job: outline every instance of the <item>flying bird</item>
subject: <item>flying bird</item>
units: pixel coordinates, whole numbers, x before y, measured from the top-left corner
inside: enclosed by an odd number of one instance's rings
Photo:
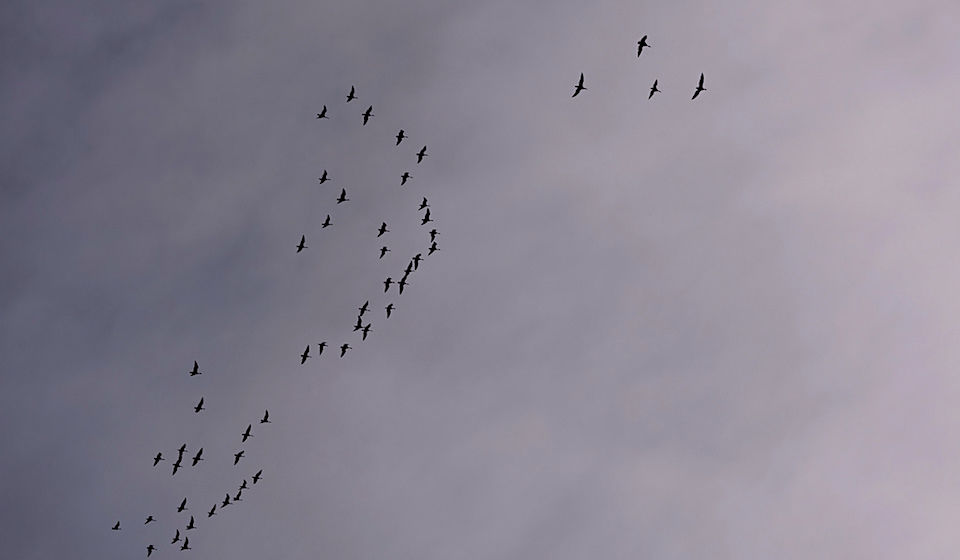
[[[429,232],[430,236],[431,242],[435,241],[435,239],[438,234],[438,233],[437,229],[434,228]]]
[[[385,288],[384,293],[386,293],[393,282],[392,277],[387,277],[384,283]]]
[[[154,457],[153,462],[153,466],[156,467],[160,461],[163,461],[164,459],[161,452],[158,452],[156,456]]]
[[[242,490],[239,490],[233,499],[234,502],[244,501],[241,498]]]
[[[386,246],[382,246],[380,250],[380,257],[378,258],[382,259],[386,253],[390,251],[390,249]]]
[[[331,223],[331,217],[328,213],[323,223],[321,224],[322,228],[330,227]]]
[[[317,117],[315,118],[320,119],[329,118],[326,113],[327,113],[327,106],[323,105],[321,113],[317,113]]]
[[[322,341],[324,342],[318,343],[319,350],[318,351],[318,356],[322,355],[323,352],[325,347],[327,346],[327,341]]]
[[[246,440],[250,437],[252,437],[251,431],[252,427],[252,424],[248,424],[248,426],[245,431],[242,435],[242,443],[246,442]]]
[[[242,483],[239,488],[240,490],[247,489],[247,483],[246,479],[243,479]]]
[[[425,225],[430,222],[433,221],[430,217],[430,210],[431,209],[427,208],[424,217],[422,218],[421,225]]]
[[[641,54],[644,47],[650,47],[650,46],[647,42],[647,35],[644,35],[641,39],[637,44],[638,44],[637,56],[639,57]]]
[[[307,345],[305,350],[300,356],[301,361],[300,363],[302,366],[309,357],[309,345]]]
[[[575,97],[582,91],[588,89],[584,85],[584,74],[581,72],[578,84],[575,87],[575,91],[571,97]]]
[[[398,283],[399,289],[399,293],[402,294],[405,285],[408,285],[408,282],[406,281],[406,277],[403,277]]]
[[[368,121],[371,116],[373,116],[372,109],[372,105],[367,108],[367,110],[362,114],[363,118],[363,125],[367,124]]]
[[[364,313],[368,310],[369,300],[367,300],[359,309],[358,307],[359,312],[359,316],[362,317]]]
[[[436,242],[433,242],[429,248],[429,250],[428,255],[432,255],[434,252],[439,251]]]
[[[322,175],[318,179],[319,183],[322,184],[330,180],[327,170],[324,169]]]
[[[353,331],[355,332],[361,329],[362,327],[362,316],[358,316],[357,320],[353,327]]]
[[[183,545],[180,548],[180,550],[190,550],[189,543],[189,538],[185,537]]]
[[[221,504],[221,509],[229,505],[230,505],[230,498],[229,493],[227,493],[222,503]]]
[[[691,99],[696,99],[701,91],[706,91],[706,88],[703,87],[704,79],[704,75],[705,74],[701,73],[698,84],[694,93]]]
[[[202,446],[196,454],[192,459],[192,465],[190,466],[196,466],[199,462],[203,460],[202,456],[203,450]]]
[[[414,270],[418,270],[419,263],[422,258],[422,253],[417,253],[412,259],[412,260],[414,264]]]
[[[338,204],[345,202],[350,200],[350,199],[346,197],[346,192],[345,188],[343,188],[341,193],[336,202]]]
[[[412,178],[412,174],[408,172],[404,172],[401,176],[401,186],[402,186],[406,183],[409,178]]]
[[[202,397],[196,406],[194,407],[195,413],[199,413],[200,411],[205,410],[203,407],[204,402],[204,398]]]
[[[177,510],[178,513],[188,509],[186,506],[187,500],[187,498],[184,498],[178,507]]]
[[[390,303],[385,307],[386,313],[386,317],[389,318],[394,308],[394,304]]]
[[[399,146],[399,145],[404,138],[406,138],[405,133],[403,129],[400,129],[397,135],[396,136],[396,141],[397,139],[396,145]]]
[[[300,253],[303,249],[308,247],[305,244],[305,235],[302,235],[300,242],[296,247],[297,249],[297,253]]]
[[[265,413],[263,417],[260,421],[260,423],[271,423],[269,419],[269,414],[268,410],[265,410]]]
[[[340,355],[341,359],[345,354],[347,350],[352,348],[346,343],[344,343],[340,348],[341,352]],[[256,476],[254,480],[256,481]]]
[[[188,372],[191,376],[201,375],[203,373],[198,370],[198,365],[197,361],[194,361],[193,369],[192,370]]]
[[[253,484],[255,484],[260,480],[262,473],[262,469],[261,469],[256,473],[252,476]]]
[[[149,557],[155,549],[155,548],[152,544],[147,546],[147,557]]]
[[[351,89],[347,97],[346,102],[349,102],[353,100],[353,99],[357,99],[357,96],[355,94],[355,87],[351,85]]]
[[[176,529],[176,533],[170,544],[174,544],[180,541],[180,533],[179,529]]]
[[[368,323],[368,324],[363,327],[362,330],[362,339],[364,342],[366,338],[371,329],[371,324]]]
[[[155,521],[155,520],[152,515],[149,515],[146,519],[145,523],[144,523],[145,525],[151,522]]]
[[[426,151],[427,146],[425,144],[417,154],[416,154],[418,159],[417,162],[418,164],[421,163],[423,158],[428,156],[427,152]]]
[[[195,525],[194,516],[192,515],[191,514],[190,519],[188,525],[186,526],[186,530],[191,530],[195,529]]]
[[[218,505],[214,504],[211,509],[207,512],[208,518],[214,516],[212,515],[216,515],[215,511]]]
[[[178,460],[173,464],[172,475],[172,476],[176,474],[176,473],[181,467],[181,461],[178,457]]]
[[[110,529],[116,531],[121,530],[120,525],[120,521],[117,521],[113,527]]]
[[[186,445],[185,443],[181,445],[181,447],[177,450],[178,452],[178,462],[186,450]]]
[[[391,231],[387,228],[387,224],[383,221],[382,223],[378,230],[378,234],[377,236],[378,238],[384,234]]]
[[[234,454],[234,465],[237,465],[239,461],[244,455],[244,450],[239,451],[239,452]]]
[[[407,265],[404,270],[404,276],[406,276],[412,272],[414,268],[414,265],[412,259]]]
[[[429,207],[428,201],[426,197],[423,197],[422,201],[419,206],[418,210],[422,210]]]

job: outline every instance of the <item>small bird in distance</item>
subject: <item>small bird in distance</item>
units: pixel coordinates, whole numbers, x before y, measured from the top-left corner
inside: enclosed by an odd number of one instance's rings
[[[582,72],[580,75],[579,82],[576,84],[574,93],[573,93],[572,97],[576,97],[580,92],[587,89],[584,85],[584,75]]]

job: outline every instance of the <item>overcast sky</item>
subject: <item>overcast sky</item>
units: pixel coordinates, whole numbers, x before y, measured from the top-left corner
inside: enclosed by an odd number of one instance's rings
[[[625,2],[247,1],[85,2],[13,0],[0,8],[0,544],[9,559],[136,558],[154,543],[157,558],[422,559],[955,558],[960,544],[960,304],[959,9],[955,2]],[[425,258],[402,295],[381,285],[429,245],[429,227],[437,227],[439,252]],[[262,467],[264,479],[212,519],[204,512]],[[172,457],[183,442],[206,460],[170,477]],[[350,327],[366,299],[373,331],[365,342]],[[331,347],[299,366],[300,351],[325,339]],[[435,223],[420,227],[417,206],[427,196]],[[190,553],[168,544],[178,528],[192,540]],[[645,34],[652,47],[636,58],[636,41]],[[708,91],[690,101],[701,71]],[[581,71],[589,90],[570,98]],[[361,112],[372,103],[375,116],[363,127]],[[254,438],[241,445],[240,434],[251,422]],[[663,92],[646,100],[654,78]],[[196,359],[204,375],[186,375]],[[351,202],[334,204],[343,187]],[[376,239],[381,220],[392,232]],[[314,119],[325,103],[330,120]],[[273,424],[256,423],[268,408]],[[192,512],[198,529],[183,531]],[[344,102],[352,84],[360,99]],[[394,146],[400,127],[410,138]]]

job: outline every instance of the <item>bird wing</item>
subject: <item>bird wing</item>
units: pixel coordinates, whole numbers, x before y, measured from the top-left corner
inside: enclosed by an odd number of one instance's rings
[[[702,88],[704,81],[704,75],[702,72],[699,79],[699,82],[698,87],[700,87]]]

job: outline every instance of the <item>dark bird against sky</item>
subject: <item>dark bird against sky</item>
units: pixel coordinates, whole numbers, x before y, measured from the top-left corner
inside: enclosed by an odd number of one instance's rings
[[[202,397],[195,407],[194,406],[195,413],[199,413],[200,411],[204,410],[203,406],[204,402],[204,398]]]
[[[309,357],[309,351],[310,345],[307,345],[304,351],[300,356],[300,363],[302,366]]]
[[[363,118],[363,125],[366,125],[370,117],[374,116],[372,111],[373,111],[372,105],[367,108],[367,110],[362,114]]]
[[[297,251],[297,253],[299,253],[304,249],[308,247],[305,244],[305,235],[302,235],[301,239],[299,243],[296,247]]]
[[[706,91],[706,88],[703,87],[704,81],[704,75],[705,74],[701,73],[698,84],[694,93],[691,100],[696,99],[702,91]]]
[[[654,94],[660,91],[657,86],[658,86],[658,79],[655,79],[655,81],[651,87],[649,92],[648,99],[652,98]]]
[[[320,113],[317,113],[317,119],[322,119],[329,118],[327,115],[327,106],[325,105],[324,104]]]
[[[203,452],[203,448],[201,447],[194,456],[191,461],[192,461],[191,466],[196,466],[199,462],[204,460],[202,457]]]
[[[576,84],[574,93],[573,93],[572,97],[576,97],[580,92],[587,89],[584,85],[584,74],[581,72],[578,83]]]
[[[193,368],[192,370],[188,372],[191,376],[201,375],[203,373],[199,371],[197,361],[194,361]]]
[[[413,175],[408,172],[404,172],[401,176],[401,186],[405,185],[408,179],[412,177],[412,176]]]
[[[640,56],[644,47],[650,47],[650,46],[647,42],[647,35],[644,35],[638,43],[637,56],[638,57]]]
[[[357,97],[355,94],[355,87],[351,86],[350,92],[348,94],[345,102],[349,102],[355,99],[357,99]]]
[[[406,138],[405,133],[403,129],[400,129],[397,135],[396,136],[396,145],[399,146],[399,145],[404,138]]]
[[[425,144],[418,153],[417,151],[417,164],[421,163],[424,157],[428,157],[428,155],[426,152],[427,147]]]

